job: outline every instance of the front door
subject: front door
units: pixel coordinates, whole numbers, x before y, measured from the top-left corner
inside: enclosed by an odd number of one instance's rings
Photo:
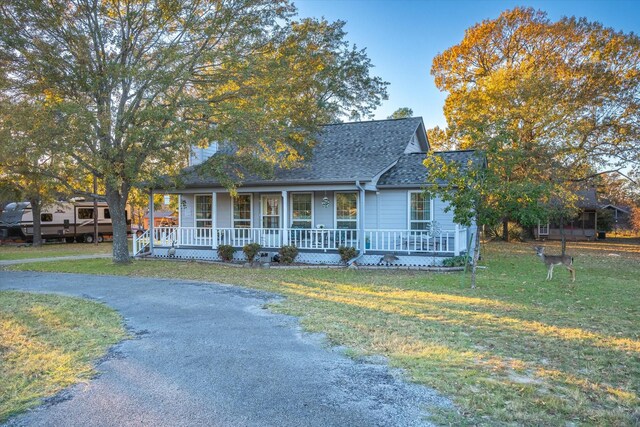
[[[282,200],[280,194],[275,194],[271,195],[263,195],[261,198],[261,209],[262,241],[260,242],[263,247],[270,247],[275,248],[281,246],[281,235],[280,231],[281,221],[281,206]]]

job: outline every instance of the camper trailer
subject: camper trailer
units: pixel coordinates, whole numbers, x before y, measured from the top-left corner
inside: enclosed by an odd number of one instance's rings
[[[41,218],[41,233],[43,239],[64,239],[68,242],[83,242],[92,243],[94,239],[94,205],[92,201],[76,200],[69,202],[58,202],[42,208]],[[30,203],[26,202],[16,202],[6,205],[0,216],[0,239],[32,241],[33,237],[33,215]],[[109,208],[106,202],[97,202],[98,231],[98,241],[112,237],[113,229]],[[131,233],[130,222],[127,218],[127,232]]]

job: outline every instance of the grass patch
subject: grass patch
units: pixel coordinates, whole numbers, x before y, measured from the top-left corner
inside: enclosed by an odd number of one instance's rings
[[[0,246],[0,260],[15,260],[37,258],[57,257],[78,255],[101,254],[108,254],[112,253],[112,242],[104,242],[97,245],[84,243],[65,243],[45,244],[40,247],[24,246],[6,245]]]
[[[546,269],[529,244],[492,243],[485,247],[482,263],[489,268],[479,272],[479,289],[473,290],[461,285],[461,273],[441,274],[401,270],[382,271],[321,269],[297,270],[254,270],[191,262],[143,261],[121,266],[104,259],[22,265],[11,269],[179,278],[234,284],[280,293],[289,298],[270,307],[275,311],[299,316],[306,330],[325,332],[333,343],[349,346],[351,354],[381,354],[388,357],[391,364],[405,369],[414,381],[428,385],[453,398],[459,411],[437,414],[436,421],[443,423],[493,425],[499,424],[540,425],[582,424],[595,425],[637,425],[640,420],[640,307],[637,302],[640,289],[640,248],[634,242],[570,243],[569,252],[575,259],[577,282],[571,285],[567,270],[556,268],[553,282],[545,281]],[[546,243],[549,254],[560,252],[556,244]]]
[[[126,336],[121,317],[113,310],[102,304],[76,298],[11,291],[0,291],[0,424],[11,416],[36,405],[45,397],[51,396],[74,383],[89,379],[94,373],[93,362],[105,354],[108,348]]]

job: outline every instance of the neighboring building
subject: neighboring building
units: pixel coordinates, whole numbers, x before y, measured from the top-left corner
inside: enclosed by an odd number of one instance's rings
[[[575,192],[578,197],[576,204],[580,211],[578,216],[564,222],[564,234],[566,239],[571,240],[594,240],[597,236],[597,232],[596,228],[597,220],[597,211],[599,206],[595,189],[588,189]],[[536,239],[545,239],[556,240],[562,238],[562,230],[559,222],[549,222],[546,224],[539,223],[538,227],[534,231]]]
[[[175,212],[167,210],[158,210],[154,212],[154,226],[157,227],[178,226],[178,221],[177,215]],[[143,216],[143,225],[145,230],[149,228],[149,212]]]
[[[623,230],[631,230],[630,216],[631,218],[631,208],[627,206],[623,206],[615,205],[609,202],[605,202],[601,207],[601,209],[611,212],[613,223],[613,231],[616,232]]]
[[[172,243],[176,245],[175,257],[218,260],[216,248],[223,243],[236,247],[236,259],[243,259],[242,246],[255,241],[261,245],[264,253],[272,256],[284,245],[295,245],[300,251],[297,261],[309,263],[339,264],[338,248],[342,246],[356,247],[360,254],[357,262],[361,264],[377,264],[383,254],[395,253],[398,257],[397,265],[438,265],[444,258],[466,253],[471,236],[477,236],[476,227],[467,228],[453,222],[453,212],[445,212],[447,204],[437,198],[431,198],[423,192],[426,176],[422,161],[430,147],[422,118],[400,119],[333,124],[324,126],[311,157],[302,168],[276,170],[274,179],[247,178],[235,198],[214,179],[198,175],[198,164],[214,154],[216,147],[199,151],[191,158],[192,166],[183,173],[183,189],[156,189],[164,193],[179,194],[178,227],[156,227],[151,231],[155,239],[150,241],[148,232],[135,241],[134,252],[149,251],[155,256],[166,256]],[[439,153],[448,161],[480,161],[473,150]]]

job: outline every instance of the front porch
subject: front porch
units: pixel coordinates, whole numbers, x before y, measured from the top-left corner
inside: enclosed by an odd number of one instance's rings
[[[219,245],[231,245],[236,249],[234,260],[244,261],[243,246],[250,243],[258,243],[262,248],[261,252],[269,254],[269,258],[283,246],[290,245],[296,246],[300,251],[298,261],[306,263],[323,264],[340,264],[338,250],[341,246],[358,248],[362,256],[359,262],[363,264],[377,264],[383,254],[392,253],[400,257],[398,265],[439,265],[444,258],[459,255],[467,251],[467,229],[457,226],[450,230],[440,230],[436,233],[424,230],[369,230],[335,229],[269,228],[220,228],[188,227],[158,227],[134,237],[133,249],[135,254],[150,252],[159,257],[167,257],[169,248],[173,245],[176,249],[174,257],[178,258],[218,260],[217,249]]]
[[[219,190],[194,190],[179,193],[178,226],[153,227],[134,239],[134,254],[150,254],[156,257],[165,257],[172,246],[171,256],[176,258],[218,260],[217,248],[221,245],[231,245],[235,250],[234,260],[244,261],[243,246],[252,243],[260,244],[263,262],[271,259],[283,246],[292,245],[299,249],[298,262],[316,264],[337,264],[341,262],[338,250],[342,247],[354,247],[359,255],[357,262],[361,264],[377,264],[383,254],[394,254],[399,258],[395,265],[427,266],[441,264],[443,259],[465,253],[469,245],[470,231],[452,221],[452,215],[444,210],[445,204],[437,199],[430,199],[423,191],[412,189],[369,190],[355,182],[356,185],[299,186],[294,189],[278,191],[274,188],[247,188],[235,195]],[[153,218],[152,208],[149,215]]]

